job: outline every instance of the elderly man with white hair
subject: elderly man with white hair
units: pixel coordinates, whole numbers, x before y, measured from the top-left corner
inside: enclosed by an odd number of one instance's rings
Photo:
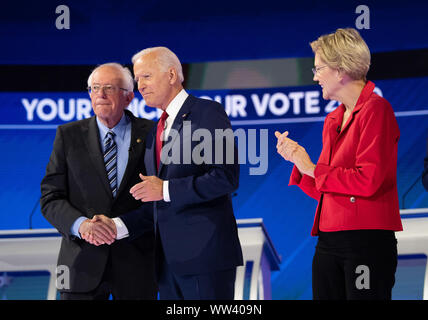
[[[51,156],[46,170],[46,174],[41,183],[41,209],[44,216],[63,236],[57,264],[69,270],[69,278],[66,285],[60,288],[62,300],[100,300],[109,299],[110,295],[115,299],[156,299],[157,287],[154,272],[154,233],[149,231],[142,236],[132,240],[116,240],[116,226],[107,219],[93,218],[97,214],[112,218],[133,210],[141,206],[141,202],[133,198],[128,190],[139,181],[139,173],[145,173],[144,158],[146,136],[153,126],[153,121],[134,117],[126,108],[134,97],[134,83],[130,70],[116,63],[107,63],[97,67],[88,78],[88,89],[95,117],[69,123],[58,127]]]
[[[138,88],[147,106],[163,110],[161,118],[147,136],[145,159],[147,174],[140,175],[141,181],[130,189],[131,196],[145,204],[151,204],[154,217],[156,241],[156,270],[160,299],[173,300],[207,300],[216,299],[226,300],[233,299],[236,267],[243,264],[243,260],[231,198],[231,193],[237,189],[239,184],[239,164],[233,138],[219,137],[215,132],[231,130],[231,125],[223,106],[216,102],[195,97],[187,93],[182,84],[184,79],[180,61],[172,51],[164,47],[155,47],[142,50],[132,57],[134,73]],[[126,237],[132,240],[145,233],[148,225],[145,211],[125,213],[115,220],[118,224],[118,238]],[[194,132],[204,132],[204,157],[200,158],[199,142],[192,138]],[[233,150],[231,159],[227,159],[226,150]],[[174,160],[167,161],[169,152]]]

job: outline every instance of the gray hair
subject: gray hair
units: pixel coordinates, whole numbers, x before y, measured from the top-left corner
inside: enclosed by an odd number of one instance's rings
[[[101,68],[104,67],[111,67],[116,68],[122,75],[121,79],[122,78],[124,89],[128,89],[127,90],[132,92],[134,89],[134,82],[133,77],[130,71],[127,67],[125,67],[118,63],[108,63],[102,64],[96,67],[91,73],[87,81],[89,87],[90,85],[91,87],[93,74]]]
[[[134,65],[136,61],[142,57],[150,53],[154,52],[158,55],[156,56],[162,70],[162,71],[167,72],[168,68],[172,67],[176,70],[178,78],[182,84],[184,80],[183,72],[182,70],[182,66],[177,56],[169,49],[165,47],[153,47],[142,50],[134,55],[132,58],[132,62]]]

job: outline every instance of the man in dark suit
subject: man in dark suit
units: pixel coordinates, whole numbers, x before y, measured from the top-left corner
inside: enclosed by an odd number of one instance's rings
[[[164,112],[156,127],[147,135],[145,161],[147,175],[140,175],[142,181],[130,189],[135,199],[151,203],[153,207],[156,235],[156,256],[160,299],[233,299],[236,267],[243,264],[242,253],[232,206],[231,193],[238,188],[239,178],[239,166],[230,122],[222,106],[216,102],[197,98],[186,93],[182,86],[183,77],[181,64],[173,52],[163,46],[144,50],[133,56],[134,72],[139,90],[148,106],[160,109]],[[131,240],[146,230],[148,223],[147,210],[139,210],[123,215],[119,218],[122,223],[118,228],[118,235],[127,236]],[[220,134],[228,131],[232,135],[227,138]]]
[[[139,181],[138,173],[145,172],[143,161],[146,135],[153,126],[153,122],[145,119],[136,118],[126,108],[133,99],[133,79],[129,70],[116,63],[110,63],[99,66],[93,71],[88,80],[88,87],[95,117],[58,126],[51,156],[46,170],[46,174],[41,183],[41,209],[44,216],[63,236],[57,264],[68,269],[70,277],[64,282],[68,284],[60,289],[62,299],[68,300],[81,299],[108,299],[111,293],[114,299],[155,299],[157,288],[154,270],[154,232],[146,232],[143,236],[133,239],[116,240],[116,226],[105,219],[91,219],[98,213],[102,213],[111,219],[141,206],[141,202],[134,199],[129,192],[130,188]]]

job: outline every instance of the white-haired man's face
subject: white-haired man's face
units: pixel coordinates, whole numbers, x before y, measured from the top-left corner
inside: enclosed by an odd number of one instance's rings
[[[177,74],[174,68],[170,68],[166,71],[163,71],[156,57],[156,53],[148,53],[134,62],[134,71],[135,79],[137,83],[139,91],[144,99],[147,106],[153,107],[165,110],[171,101],[176,95],[178,92],[178,83]]]
[[[115,68],[106,66],[99,69],[93,74],[91,84],[92,88],[98,88],[98,92],[91,91],[90,95],[93,111],[103,124],[110,128],[116,125],[120,120],[123,114],[123,110],[127,107],[134,97],[134,93],[123,89],[123,81],[121,72]]]

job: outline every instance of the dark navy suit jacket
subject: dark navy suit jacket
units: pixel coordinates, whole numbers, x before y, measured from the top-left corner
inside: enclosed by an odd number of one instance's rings
[[[148,176],[155,175],[162,179],[169,181],[170,202],[160,201],[143,204],[140,210],[131,212],[120,217],[128,228],[131,240],[150,229],[150,214],[154,214],[154,221],[157,232],[156,236],[161,243],[165,257],[173,272],[180,275],[206,273],[233,268],[243,264],[242,253],[232,206],[231,193],[239,187],[239,165],[230,122],[222,106],[216,102],[199,98],[189,95],[176,117],[169,135],[170,139],[165,142],[159,171],[156,170],[156,125],[148,135],[146,141],[145,164]],[[233,138],[226,139],[221,133],[228,129]],[[172,162],[164,163],[168,154]],[[197,155],[206,157],[203,162]],[[232,157],[228,154],[232,149]],[[188,153],[193,152],[193,157]]]

